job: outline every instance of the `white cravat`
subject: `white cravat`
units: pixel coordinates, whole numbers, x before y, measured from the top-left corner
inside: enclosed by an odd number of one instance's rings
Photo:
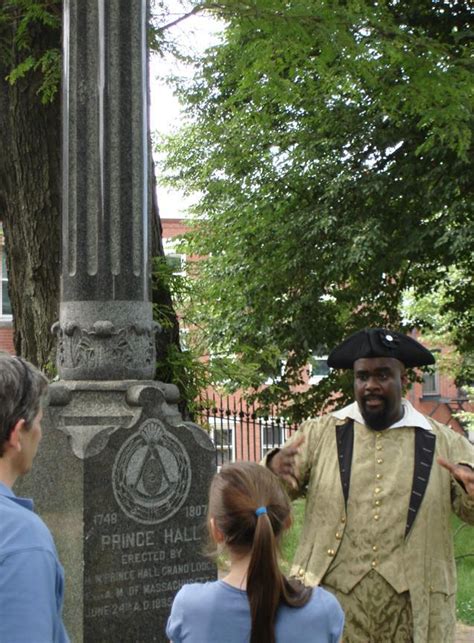
[[[407,427],[419,427],[431,432],[432,428],[426,417],[414,408],[408,400],[402,399],[403,414],[402,418],[388,427],[388,429],[393,429]],[[333,412],[332,415],[339,419],[343,419],[350,418],[365,426],[366,425],[361,413],[357,402],[354,402],[349,405]]]

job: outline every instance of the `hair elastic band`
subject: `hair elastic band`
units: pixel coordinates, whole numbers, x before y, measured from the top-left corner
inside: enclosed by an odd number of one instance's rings
[[[260,506],[262,507],[257,508],[255,512],[255,513],[257,517],[263,514],[266,514],[267,512],[267,508],[264,506]]]

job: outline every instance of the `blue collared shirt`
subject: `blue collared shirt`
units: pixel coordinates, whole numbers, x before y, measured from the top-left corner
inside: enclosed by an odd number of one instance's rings
[[[65,630],[61,617],[64,594],[64,572],[59,562],[52,535],[44,523],[33,510],[33,502],[29,499],[16,497],[9,487],[0,482],[0,643],[69,643],[69,638]]]

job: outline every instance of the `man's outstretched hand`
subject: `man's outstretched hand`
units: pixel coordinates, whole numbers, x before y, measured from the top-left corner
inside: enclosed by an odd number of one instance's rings
[[[443,458],[439,457],[437,461],[441,466],[448,470],[455,479],[463,484],[468,495],[474,497],[474,470],[469,467],[469,466],[461,464],[454,464]]]
[[[305,439],[305,435],[302,435],[292,443],[289,447],[283,448],[270,460],[268,466],[272,472],[287,482],[292,488],[297,489],[298,487],[298,468],[295,460]]]

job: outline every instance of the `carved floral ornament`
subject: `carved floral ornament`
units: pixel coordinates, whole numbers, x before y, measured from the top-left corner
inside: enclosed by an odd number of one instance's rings
[[[58,321],[53,325],[52,331],[58,338],[58,365],[67,368],[76,368],[81,367],[94,368],[104,363],[113,364],[119,364],[128,368],[137,369],[152,365],[154,361],[154,338],[160,327],[155,321],[150,324],[134,323],[124,327],[116,328],[110,320],[98,320],[89,328],[82,328],[75,322],[66,322],[63,327]]]

